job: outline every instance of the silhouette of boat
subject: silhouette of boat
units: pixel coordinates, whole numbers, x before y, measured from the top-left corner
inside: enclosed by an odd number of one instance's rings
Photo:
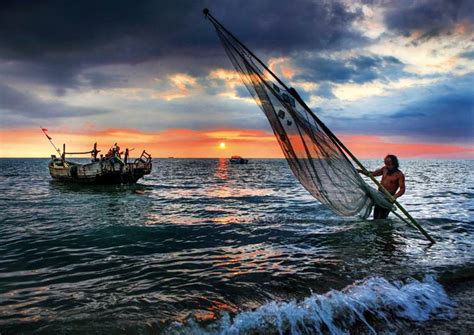
[[[235,164],[246,164],[248,163],[248,159],[245,159],[240,156],[231,156],[230,160],[229,161],[230,163]]]
[[[121,184],[119,183],[130,184],[135,183],[141,178],[151,172],[152,166],[152,157],[144,150],[140,156],[132,162],[128,162],[129,158],[129,150],[126,148],[124,158],[122,159],[120,148],[116,145],[110,149],[108,155],[97,157],[97,153],[101,151],[97,149],[97,143],[95,143],[93,150],[86,152],[76,152],[66,153],[64,144],[62,156],[51,155],[51,160],[48,166],[52,178],[57,181],[77,183],[100,184]],[[91,162],[87,164],[81,164],[66,160],[66,154],[91,154]]]

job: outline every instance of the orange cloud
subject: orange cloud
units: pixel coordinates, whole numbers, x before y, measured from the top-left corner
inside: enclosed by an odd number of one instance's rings
[[[210,72],[208,76],[208,79],[213,80],[223,80],[226,86],[232,89],[242,85],[242,82],[239,74],[237,71],[224,69],[223,68],[219,68],[211,71]]]
[[[94,142],[98,142],[99,149],[106,152],[116,141],[123,148],[134,148],[133,155],[139,155],[144,148],[155,157],[201,157],[205,158],[220,157],[228,157],[232,155],[240,155],[245,157],[282,158],[283,155],[273,133],[261,130],[243,129],[217,129],[203,130],[181,129],[167,129],[162,131],[150,132],[133,129],[110,129],[96,130],[92,127],[80,132],[57,129],[50,129],[49,133],[56,145],[62,147],[62,142],[67,144],[67,151],[86,151],[91,149]],[[390,152],[404,158],[474,158],[474,148],[469,146],[441,144],[391,142],[388,138],[376,136],[358,135],[341,135],[341,139],[356,156],[362,158],[381,158]],[[0,129],[0,157],[48,157],[55,152],[39,129]],[[225,149],[220,149],[219,144],[225,142]]]
[[[468,20],[463,20],[455,25],[454,28],[455,34],[465,35],[469,35],[472,34],[472,26]]]
[[[157,99],[163,99],[168,101],[181,98],[187,97],[193,94],[196,94],[200,88],[198,84],[197,79],[185,73],[176,73],[169,76],[168,77],[169,82],[173,88],[169,90],[161,92],[160,91],[156,91],[151,94],[151,97]]]
[[[208,77],[207,75],[208,85],[211,87],[218,88],[220,91],[219,96],[253,103],[253,98],[242,97],[237,94],[237,88],[244,85],[241,78],[239,73],[236,71],[219,68],[209,72]]]
[[[339,137],[349,149],[357,156],[363,158],[379,158],[383,157],[387,154],[394,154],[403,158],[474,158],[474,147],[455,145],[432,143],[396,143],[390,142],[386,139],[380,136],[360,135],[343,135]]]
[[[283,75],[284,77],[288,79],[292,79],[294,75],[298,72],[295,68],[292,67],[290,63],[290,59],[287,57],[281,57],[277,58],[270,58],[268,61],[268,67],[275,73]]]

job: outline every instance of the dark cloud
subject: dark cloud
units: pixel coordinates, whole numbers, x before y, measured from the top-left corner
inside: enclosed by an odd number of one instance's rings
[[[367,115],[356,119],[332,117],[327,119],[336,129],[352,132],[358,132],[369,134],[400,136],[408,136],[434,142],[444,141],[449,142],[466,142],[471,143],[474,139],[474,97],[472,93],[472,82],[474,82],[474,75],[470,74],[463,77],[451,79],[447,82],[423,89],[413,88],[411,93],[415,96],[414,100],[403,105],[389,115],[382,115],[368,111]],[[387,101],[391,104],[398,99],[395,95],[391,99],[376,105],[379,110],[386,108],[390,110],[394,106],[387,106]]]
[[[365,40],[351,28],[351,23],[362,14],[349,12],[342,4],[335,1],[326,2],[305,0],[294,2],[279,0],[269,0],[249,2],[233,1],[160,1],[146,0],[131,3],[123,0],[93,1],[3,1],[0,5],[0,59],[17,62],[16,70],[21,77],[34,77],[38,81],[64,88],[77,87],[83,84],[77,74],[95,66],[118,64],[132,64],[174,58],[183,60],[181,67],[190,70],[202,67],[205,62],[216,58],[216,51],[221,59],[223,54],[217,38],[210,24],[203,19],[202,8],[206,7],[249,46],[273,53],[287,53],[299,50],[337,49],[350,47],[361,43]],[[111,82],[100,80],[91,84],[106,84]],[[208,63],[208,68],[216,63]]]
[[[337,1],[287,1],[281,0],[273,1],[272,0],[247,2],[243,6],[241,1],[227,2],[225,7],[217,6],[215,14],[221,21],[245,43],[249,44],[250,48],[257,48],[286,53],[294,51],[307,50],[324,50],[345,49],[357,46],[367,41],[359,33],[351,28],[352,23],[362,16],[362,12],[350,12],[344,5]],[[238,13],[245,13],[245,15],[238,15]]]
[[[209,7],[212,14],[261,57],[290,56],[294,65],[303,71],[291,80],[316,82],[320,85],[313,91],[298,90],[306,102],[313,94],[330,99],[337,116],[343,103],[335,99],[331,89],[335,84],[348,83],[362,84],[376,80],[386,82],[414,75],[404,72],[404,64],[394,57],[368,54],[344,60],[327,56],[330,52],[362,47],[370,42],[353,28],[362,16],[361,12],[350,10],[339,1],[287,0],[231,1],[193,0],[160,1],[148,0],[133,2],[121,0],[85,1],[34,0],[12,1],[0,1],[0,123],[2,127],[28,124],[36,120],[69,118],[102,114],[110,111],[68,105],[58,98],[55,102],[42,100],[30,91],[18,91],[12,87],[32,87],[39,83],[50,87],[59,97],[70,91],[122,87],[145,87],[158,93],[174,89],[167,79],[169,73],[184,72],[198,79],[198,84],[205,88],[204,97],[195,95],[170,101],[147,99],[114,101],[114,118],[104,119],[112,125],[135,125],[151,130],[163,127],[179,127],[203,128],[216,126],[268,127],[263,114],[258,112],[256,105],[217,96],[228,88],[223,81],[211,86],[207,77],[210,69],[232,67],[211,25],[203,19],[202,8]],[[377,106],[367,117],[359,119],[330,118],[328,111],[316,110],[328,117],[330,126],[350,132],[419,136],[429,139],[472,139],[472,84],[452,82],[443,87],[439,85],[413,101],[393,96],[386,99],[386,105]],[[374,1],[374,6],[384,6],[386,27],[397,33],[407,35],[416,31],[425,38],[453,32],[461,24],[472,30],[473,14],[473,1],[424,0],[420,1],[388,2]],[[244,86],[236,86],[236,97],[250,97]],[[472,51],[465,51],[459,57],[472,58]],[[382,110],[388,115],[381,117]]]
[[[59,102],[48,102],[41,100],[30,94],[21,92],[9,86],[0,83],[0,122],[1,126],[5,126],[11,124],[10,117],[16,120],[22,119],[24,124],[30,123],[34,120],[42,120],[54,118],[65,118],[83,116],[89,116],[101,114],[109,112],[108,110],[104,109],[91,108],[72,106]]]
[[[250,98],[252,97],[248,90],[245,86],[239,86],[235,88],[236,94],[237,97],[246,98]]]
[[[470,50],[472,51],[467,51],[460,54],[459,56],[463,58],[470,59],[474,59],[474,50]]]
[[[438,141],[441,139],[450,141],[465,140],[472,141],[474,138],[474,100],[472,95],[455,94],[444,95],[421,102],[414,106],[409,106],[410,111],[402,110],[391,117],[398,120],[392,125],[406,135],[415,137],[434,138]]]
[[[119,74],[106,74],[98,72],[92,72],[88,73],[81,74],[81,78],[91,87],[95,89],[105,87],[126,87],[128,83],[128,79],[123,76]]]
[[[335,97],[332,91],[332,85],[331,85],[328,83],[322,83],[314,93],[321,97],[323,98],[330,99],[336,98]]]
[[[403,71],[404,64],[400,62],[397,58],[390,56],[380,56],[373,55],[369,56],[360,56],[345,60],[317,56],[302,58],[297,58],[295,62],[302,70],[296,79],[301,79],[306,81],[321,82],[325,81],[335,83],[344,83],[349,82],[360,83],[364,83],[372,81],[376,79],[384,81],[391,79],[395,79],[408,74]],[[325,86],[320,92],[329,97],[329,87]]]
[[[471,31],[474,25],[474,1],[470,0],[421,0],[417,1],[407,0],[405,1],[395,2],[395,5],[386,11],[385,22],[388,28],[406,36],[410,36],[414,32],[421,33],[420,38],[429,38],[443,34],[452,34],[457,24],[464,24],[466,30]]]
[[[224,96],[218,96],[198,95],[191,98],[176,99],[169,101],[158,101],[152,105],[148,106],[135,106],[133,114],[129,112],[131,106],[123,106],[123,110],[114,113],[114,117],[109,119],[108,127],[124,128],[133,127],[137,127],[140,129],[153,131],[161,129],[176,128],[199,129],[226,128],[261,129],[271,131],[270,125],[264,115],[255,103],[240,103],[234,100]],[[250,97],[248,91],[246,97]]]

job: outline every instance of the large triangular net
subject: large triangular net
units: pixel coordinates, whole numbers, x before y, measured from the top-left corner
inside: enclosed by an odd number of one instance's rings
[[[301,184],[317,199],[337,214],[344,216],[350,216],[359,215],[365,218],[370,214],[374,202],[386,208],[391,208],[391,204],[377,191],[365,183],[327,128],[317,117],[314,113],[300,104],[273,74],[236,39],[215,20],[211,20],[230,59],[251,94],[270,122],[271,126],[292,171]]]

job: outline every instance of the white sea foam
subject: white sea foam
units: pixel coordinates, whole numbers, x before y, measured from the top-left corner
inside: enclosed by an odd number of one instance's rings
[[[373,277],[357,282],[340,291],[333,290],[323,295],[315,294],[299,302],[294,301],[286,302],[270,302],[253,311],[247,311],[239,313],[233,317],[226,314],[218,321],[205,327],[190,319],[186,324],[174,325],[172,332],[191,334],[246,334],[250,333],[333,334],[347,334],[355,327],[365,333],[377,333],[376,328],[393,329],[400,323],[404,321],[421,322],[431,319],[448,319],[454,316],[453,305],[443,288],[434,278],[428,276],[423,281],[411,280],[407,283],[397,282],[392,283],[381,277]]]

